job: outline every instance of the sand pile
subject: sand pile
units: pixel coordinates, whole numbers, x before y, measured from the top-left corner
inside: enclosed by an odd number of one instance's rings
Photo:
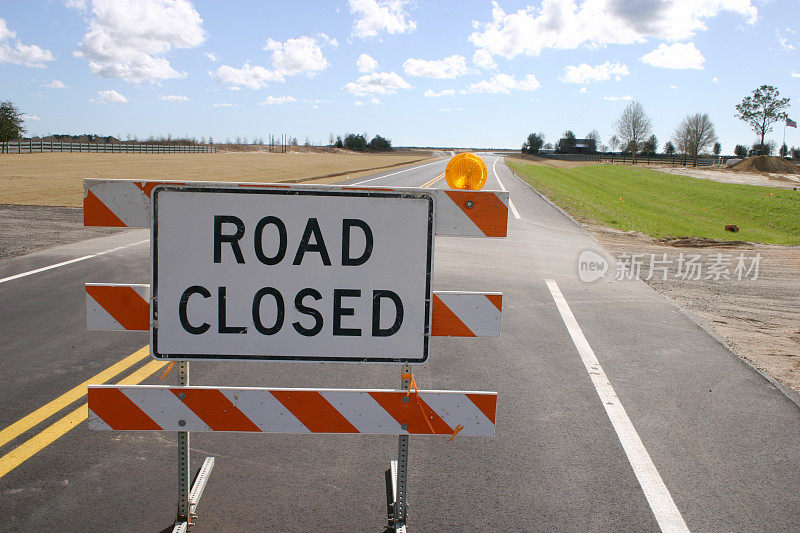
[[[732,170],[742,172],[750,172],[757,171],[769,173],[786,174],[800,174],[800,167],[791,163],[785,159],[777,157],[765,155],[747,157],[731,167]]]

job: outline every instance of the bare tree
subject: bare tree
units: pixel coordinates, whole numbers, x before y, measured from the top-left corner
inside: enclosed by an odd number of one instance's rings
[[[621,143],[619,139],[616,135],[612,135],[609,139],[609,144],[611,148],[612,152],[615,152],[617,148]]]
[[[713,124],[707,114],[695,113],[684,118],[675,131],[673,137],[680,152],[690,155],[693,160],[693,166],[697,166],[698,154],[716,142],[717,138]]]
[[[633,161],[635,164],[636,156],[636,152],[644,140],[651,135],[652,128],[652,124],[642,105],[638,102],[634,101],[627,106],[614,125],[614,130],[621,140],[623,145],[630,147],[633,157]]]

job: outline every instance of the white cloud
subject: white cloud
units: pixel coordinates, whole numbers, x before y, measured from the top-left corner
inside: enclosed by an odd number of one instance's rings
[[[479,49],[474,52],[473,57],[473,63],[479,67],[485,69],[494,69],[498,67],[495,61],[494,61],[490,52],[484,49]]]
[[[208,60],[212,62],[216,62],[219,61],[219,56],[211,52],[205,51],[203,53]]]
[[[16,32],[10,30],[7,26],[6,21],[2,18],[0,18],[0,41],[2,41],[16,37]]]
[[[128,100],[121,94],[114,90],[106,90],[102,91],[98,91],[98,95],[97,98],[90,99],[90,102],[103,104],[110,103],[127,103]]]
[[[587,87],[582,87],[579,92],[581,93],[579,94],[588,94],[589,92]]]
[[[41,121],[41,117],[34,115],[22,114],[23,118],[26,122]]]
[[[655,67],[673,69],[695,69],[702,70],[705,59],[700,52],[695,46],[693,42],[687,43],[677,43],[670,45],[663,43],[659,45],[656,49],[641,57],[640,60]]]
[[[51,82],[43,84],[43,86],[41,87],[56,89],[64,89],[67,87],[66,86],[62,81],[58,80],[52,80]]]
[[[212,105],[212,107],[217,108],[227,108],[240,107],[240,105],[226,102],[221,102],[223,103],[216,103]]]
[[[800,72],[793,71],[791,74],[791,77],[798,78],[800,78]]]
[[[254,66],[247,62],[240,68],[233,67],[229,65],[221,65],[215,71],[209,72],[212,78],[234,90],[244,87],[252,89],[259,89],[265,87],[270,82],[284,82],[286,76],[302,74],[312,77],[320,71],[325,70],[329,65],[322,52],[322,46],[338,46],[337,41],[320,32],[316,37],[302,36],[281,42],[269,39],[263,49],[271,53],[272,70],[262,66]]]
[[[540,85],[534,74],[529,74],[523,79],[518,81],[513,76],[506,74],[497,74],[489,80],[482,80],[472,84],[467,89],[460,91],[463,93],[488,93],[492,94],[503,93],[508,94],[512,90],[533,91],[537,90]]]
[[[450,96],[455,94],[455,90],[451,89],[447,89],[437,92],[429,89],[425,91],[424,96],[430,98],[440,97],[445,96]]]
[[[610,80],[613,75],[616,81],[621,81],[622,77],[630,74],[627,66],[618,62],[612,64],[609,60],[603,64],[594,66],[584,63],[576,66],[572,65],[564,67],[564,72],[560,79],[566,83],[583,84]]]
[[[312,77],[317,73],[326,69],[329,65],[322,52],[322,45],[328,45],[336,48],[339,44],[333,39],[324,34],[319,34],[317,39],[307,36],[302,36],[292,39],[288,39],[283,43],[269,39],[263,49],[272,52],[271,58],[273,67],[277,72],[287,76],[302,74]]]
[[[154,83],[160,80],[186,77],[186,73],[175,70],[164,56],[174,48],[191,48],[199,46],[206,38],[199,15],[189,0],[91,0],[90,4],[87,31],[74,55],[88,59],[91,72],[99,77],[118,78],[131,82],[149,81]]]
[[[672,84],[670,84],[669,87],[671,89],[679,89],[680,87],[676,85]]]
[[[442,78],[451,79],[467,74],[468,70],[466,64],[466,60],[463,56],[457,55],[452,55],[440,60],[427,60],[410,58],[403,63],[403,69],[407,75],[419,77]]]
[[[360,77],[354,82],[347,83],[343,88],[344,91],[357,96],[362,96],[372,94],[393,94],[399,89],[410,89],[411,85],[400,76],[393,71],[391,72],[382,72],[365,75]]]
[[[267,96],[265,100],[258,105],[282,105],[287,103],[296,102],[296,98],[289,96],[281,96],[277,97],[273,96]]]
[[[358,58],[356,63],[358,72],[363,73],[371,72],[377,68],[378,64],[376,60],[366,53],[362,53]]]
[[[604,100],[611,101],[632,101],[633,99],[631,95],[624,95],[626,96],[619,97],[613,96],[609,96],[603,97]]]
[[[188,97],[180,95],[159,95],[159,100],[163,101],[172,102],[182,102],[191,101]]]
[[[364,106],[369,104],[378,105],[382,105],[383,103],[381,100],[375,97],[371,97],[368,101],[356,101],[354,102],[354,106]]]
[[[713,83],[717,83],[719,82],[719,78],[717,77],[713,77],[712,80]]]
[[[29,67],[44,68],[44,62],[56,60],[51,52],[36,45],[27,45],[16,39],[16,32],[9,29],[4,19],[0,17],[0,64],[4,64],[8,63],[13,64],[24,65]],[[4,42],[14,39],[13,47],[11,42]]]
[[[246,62],[240,69],[226,65],[222,65],[215,71],[210,73],[215,80],[223,84],[238,88],[243,86],[252,89],[259,89],[266,86],[268,82],[278,81],[283,83],[284,79],[282,74],[276,71],[270,70],[260,66],[252,66]]]
[[[352,33],[356,37],[363,39],[377,37],[382,33],[395,34],[409,33],[414,31],[417,26],[416,22],[407,18],[404,8],[406,1],[402,0],[349,0],[350,12],[355,15],[355,20]]]
[[[491,21],[472,23],[475,30],[468,38],[474,45],[490,54],[510,59],[522,54],[529,56],[539,55],[543,49],[575,49],[581,46],[598,47],[610,44],[624,44],[643,43],[649,38],[677,41],[689,40],[698,32],[707,30],[706,21],[725,11],[740,15],[750,24],[755,24],[759,14],[751,0],[639,0],[635,2],[627,0],[547,0],[539,7],[529,7],[507,14],[496,1],[493,4]]]

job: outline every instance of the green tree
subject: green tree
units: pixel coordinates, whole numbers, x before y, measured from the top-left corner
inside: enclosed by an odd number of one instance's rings
[[[533,154],[537,153],[541,150],[544,143],[544,133],[531,133],[527,138],[527,142],[523,144],[522,151],[524,153],[528,153]]]
[[[558,148],[558,152],[568,153],[572,153],[575,148],[575,143],[576,139],[574,133],[570,130],[566,130],[563,135],[563,138],[559,141]]]
[[[739,144],[738,143],[735,147],[734,151],[734,155],[740,158],[744,158],[747,157],[748,150],[746,146]]]
[[[343,148],[344,146],[341,136],[337,136],[334,145],[335,148]]]
[[[721,152],[721,143],[717,142],[715,142],[713,146],[713,153],[715,156],[719,156]]]
[[[642,143],[641,150],[642,155],[652,155],[656,154],[657,150],[657,139],[655,135],[651,135],[647,140]]]
[[[781,147],[779,151],[779,155],[784,158],[787,157],[789,151],[788,146],[784,143]]]
[[[24,120],[20,111],[11,101],[0,102],[0,142],[7,142],[19,138],[26,132],[23,126]]]
[[[800,159],[800,148],[798,148],[792,147],[790,151],[792,159]]]
[[[367,142],[365,136],[361,134],[354,134],[350,133],[345,136],[344,143],[344,148],[354,151],[360,151],[362,152],[367,150]]]
[[[664,153],[667,155],[672,155],[676,152],[674,144],[670,141],[666,141],[668,142],[664,145]]]
[[[391,151],[391,141],[378,135],[377,135],[369,142],[368,146],[370,151]]]
[[[746,96],[740,103],[735,106],[736,112],[735,117],[747,123],[760,138],[759,145],[763,147],[765,135],[772,131],[772,125],[780,120],[784,120],[789,117],[785,111],[789,106],[790,98],[780,98],[780,93],[776,87],[769,85],[763,85],[753,91],[751,96]]]

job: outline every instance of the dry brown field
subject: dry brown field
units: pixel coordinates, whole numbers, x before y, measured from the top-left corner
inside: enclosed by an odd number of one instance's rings
[[[211,154],[99,154],[73,153],[5,154],[0,157],[0,204],[7,204],[82,207],[83,178],[92,178],[265,182],[294,182],[333,183],[348,177],[356,177],[387,168],[399,168],[430,158],[429,152],[396,152],[383,154],[311,153],[230,152]]]

